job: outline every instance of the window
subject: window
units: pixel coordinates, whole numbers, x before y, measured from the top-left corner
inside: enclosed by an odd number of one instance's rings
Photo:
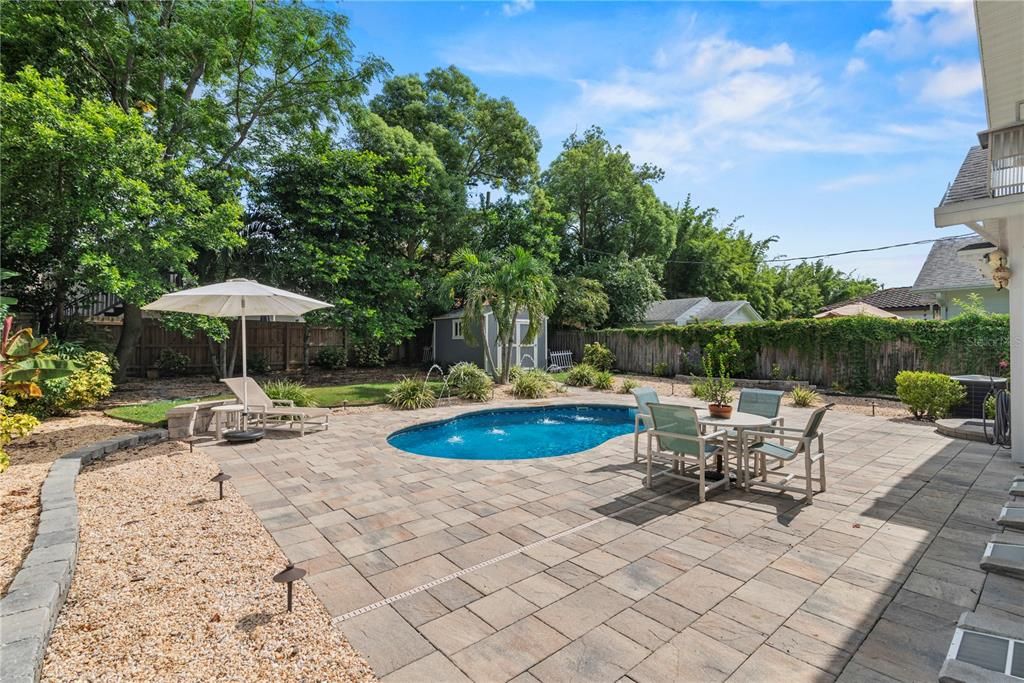
[[[462,320],[454,320],[452,328],[452,339],[463,339]]]

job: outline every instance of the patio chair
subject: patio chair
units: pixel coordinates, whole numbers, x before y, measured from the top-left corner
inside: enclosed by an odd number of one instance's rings
[[[737,407],[738,412],[753,414],[770,419],[770,424],[774,427],[784,427],[784,418],[779,415],[784,392],[780,391],[751,388],[742,388]],[[775,464],[774,469],[779,469],[785,464],[780,461]],[[735,431],[730,429],[729,438],[735,439]]]
[[[725,450],[725,430],[702,435],[696,414],[691,407],[650,403],[648,407],[652,425],[647,431],[647,467],[645,486],[653,489],[653,464],[655,460],[669,465],[656,476],[666,476],[697,484],[699,501],[704,503],[708,492],[720,487],[728,488],[730,482],[727,471],[723,477],[714,470],[714,462]],[[652,446],[657,439],[657,450]],[[712,467],[712,473],[708,472],[709,463]]]
[[[784,491],[798,491],[802,488],[789,485],[792,480],[804,480],[805,504],[812,505],[814,492],[813,487],[816,480],[822,492],[826,490],[824,435],[820,430],[825,413],[835,405],[831,403],[813,411],[804,429],[776,427],[769,431],[748,430],[744,432],[745,439],[753,439],[753,443],[741,444],[741,466],[744,472],[749,471],[747,459],[752,455],[755,460],[755,472],[760,472],[761,478],[757,485]],[[768,480],[767,459],[772,459],[786,463],[794,461],[800,457],[804,460],[804,475],[789,473],[782,475],[780,480],[773,482]],[[819,468],[819,476],[815,479],[812,475],[812,467],[816,462]],[[749,490],[751,478],[745,477],[746,486]],[[794,447],[783,445],[786,441],[795,442]],[[778,439],[780,443],[769,443],[766,439]]]
[[[641,422],[643,422],[645,428],[650,428],[650,413],[649,406],[652,404],[660,404],[660,400],[656,391],[649,387],[640,387],[630,390],[637,402],[637,408],[634,421],[634,446],[633,451],[634,459],[634,463],[639,462],[639,439]]]
[[[306,425],[321,425],[325,431],[329,426],[330,408],[299,407],[294,405],[294,400],[271,400],[251,376],[221,379],[235,395],[239,401],[243,401],[243,386],[247,394],[249,411],[259,416],[261,426],[268,427],[271,423],[275,425],[286,425],[290,428],[296,424],[300,425],[300,434],[304,436]]]

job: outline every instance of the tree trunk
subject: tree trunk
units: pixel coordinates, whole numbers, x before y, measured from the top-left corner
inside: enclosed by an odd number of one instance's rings
[[[220,356],[218,352],[218,345],[207,335],[207,343],[211,364],[213,371],[214,379],[219,381],[222,377],[221,371]]]
[[[482,316],[480,323],[480,338],[483,344],[485,353],[485,362],[495,371],[497,370],[486,333],[486,316]],[[499,383],[503,384],[508,380],[499,375]]]
[[[309,371],[310,342],[309,325],[306,321],[303,325],[303,357],[302,364],[304,373]]]
[[[124,302],[123,323],[120,337],[115,351],[115,355],[119,365],[116,375],[116,381],[121,382],[126,379],[129,365],[141,338],[143,330],[143,322],[141,308],[136,305]]]

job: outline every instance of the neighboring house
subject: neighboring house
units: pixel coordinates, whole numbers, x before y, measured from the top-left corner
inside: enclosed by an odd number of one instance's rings
[[[692,297],[694,298],[672,299],[653,302],[648,308],[643,323],[648,326],[667,325],[684,325],[689,323],[719,321],[728,324],[734,324],[763,321],[762,317],[748,302],[743,300],[715,302],[706,297]]]
[[[931,319],[937,316],[934,296],[915,291],[913,287],[907,286],[882,289],[865,296],[829,305],[822,308],[820,313],[813,317],[836,317],[836,315],[856,315],[848,310],[839,314],[823,315],[854,304],[865,304],[869,306],[902,318],[919,319]]]
[[[895,313],[890,312],[864,302],[856,302],[837,306],[828,310],[819,313],[813,316],[815,319],[863,316],[893,319],[898,319],[902,317]]]
[[[974,261],[970,285],[984,278],[991,308],[1009,313],[1010,368],[1016,381],[1024,371],[1024,53],[1021,49],[1021,37],[1024,24],[1024,2],[1003,2],[991,0],[975,0],[974,5],[981,65],[987,128],[978,134],[979,145],[970,149],[955,179],[934,211],[935,226],[939,228],[965,225],[980,236],[957,250],[960,259]],[[1024,392],[1016,385],[1010,393],[1010,411],[1013,463],[1024,464]],[[924,286],[938,288],[943,284],[930,277],[918,277]],[[997,283],[1004,290],[988,290]],[[1009,298],[1002,298],[1006,289]]]
[[[986,310],[992,313],[1009,313],[1009,296],[1007,290],[997,290],[990,276],[983,272],[983,265],[976,253],[980,248],[984,250],[986,243],[989,250],[995,248],[976,237],[959,238],[934,242],[912,288],[917,294],[934,296],[939,319],[948,319],[959,314],[962,310],[956,301],[965,301],[972,292],[978,294]]]
[[[463,314],[461,308],[433,318],[432,361],[444,367],[460,362],[472,362],[491,373],[497,371],[487,363],[483,343],[472,346],[466,341]],[[529,344],[522,343],[529,326],[529,316],[521,310],[517,318],[511,361],[513,365],[525,368],[546,368],[548,355],[547,338],[547,317],[542,321],[536,338]],[[485,343],[489,345],[495,364],[501,360],[497,338],[497,321],[488,306],[485,310]]]

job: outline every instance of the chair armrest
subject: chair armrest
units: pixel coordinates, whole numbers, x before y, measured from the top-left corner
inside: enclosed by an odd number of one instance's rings
[[[295,407],[294,400],[276,399],[272,399],[272,404],[276,406]]]
[[[804,441],[805,439],[801,430],[793,430],[796,431],[800,431],[800,435],[782,433],[781,431],[766,431],[744,430],[743,435],[745,437],[762,437],[765,439],[794,441]]]
[[[725,429],[720,429],[720,430],[702,435],[705,440],[709,440],[713,439],[726,437],[729,433],[729,430]]]

